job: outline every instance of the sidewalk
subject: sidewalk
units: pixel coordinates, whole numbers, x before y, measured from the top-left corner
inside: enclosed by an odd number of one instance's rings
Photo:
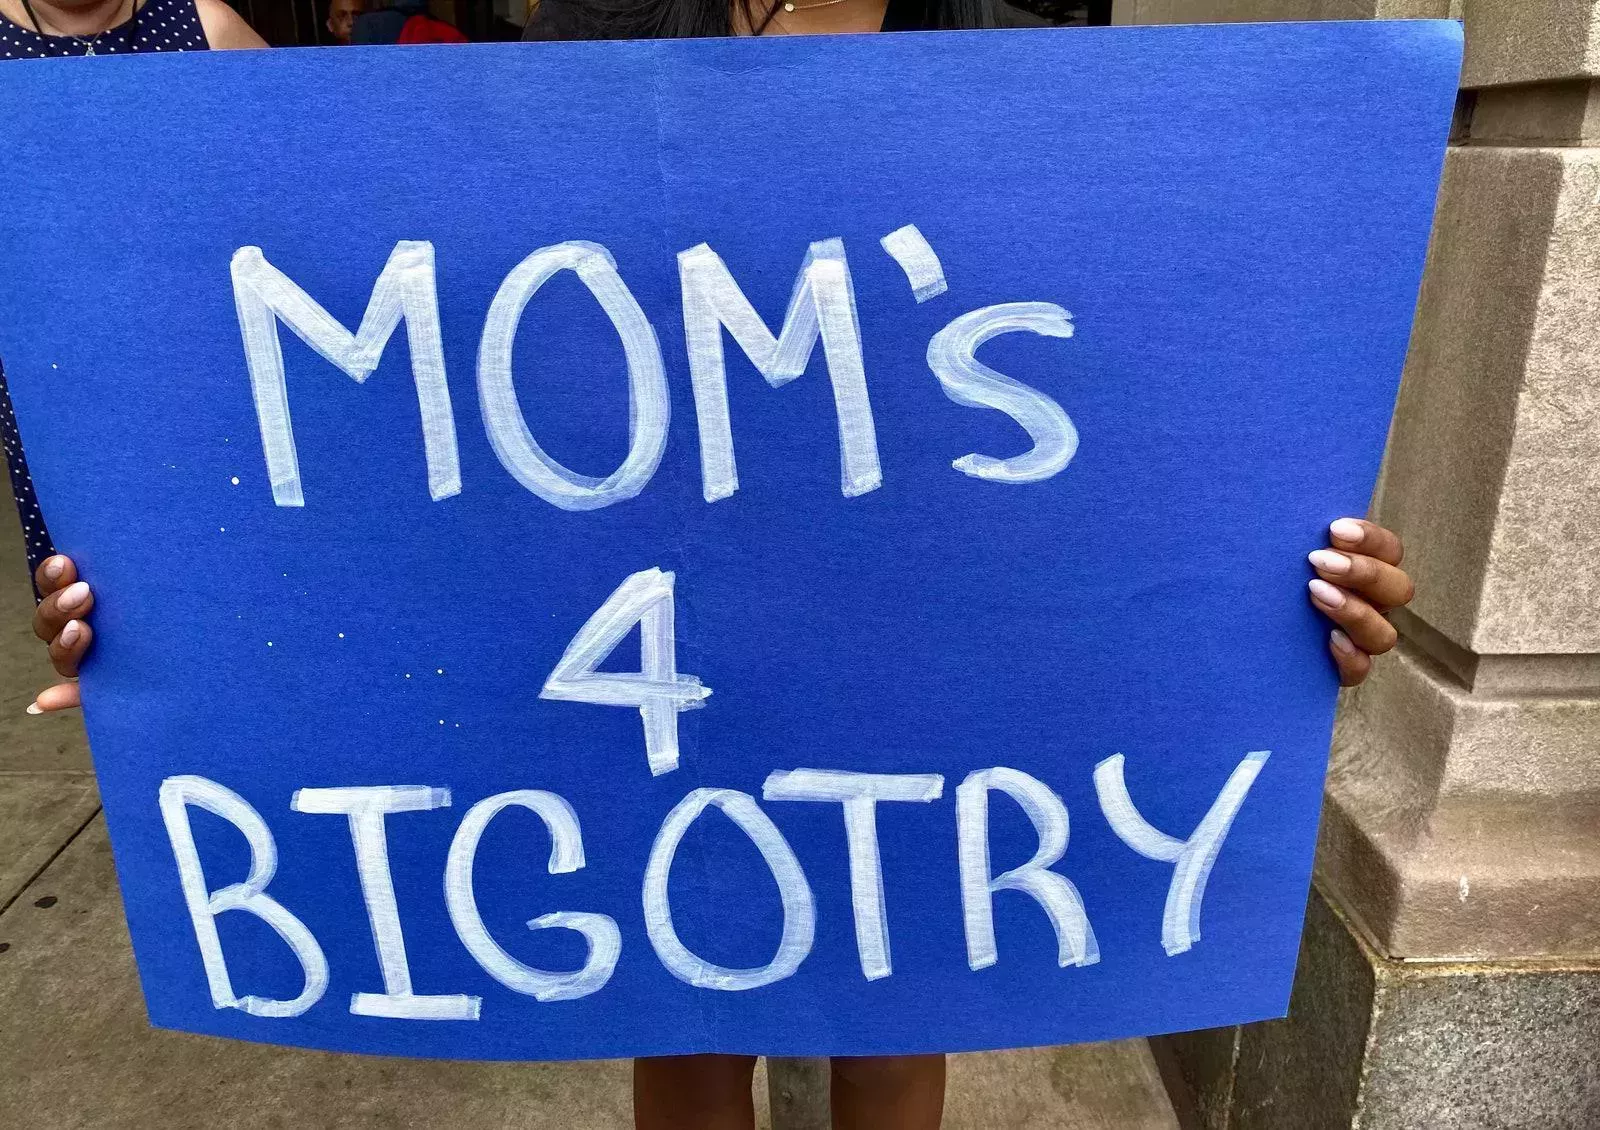
[[[81,726],[76,717],[29,717],[24,709],[52,673],[27,624],[31,603],[15,513],[0,505],[0,1066],[0,1109],[7,1124],[37,1129],[163,1126],[164,1130],[219,1127],[425,1127],[462,1125],[577,1130],[629,1127],[629,1067],[625,1061],[512,1064],[403,1060],[309,1052],[158,1031],[147,1025]],[[1127,1042],[952,1057],[946,1127],[954,1130],[1177,1130],[1145,1042]],[[764,1075],[757,1074],[757,1094],[762,1126],[767,1127]]]

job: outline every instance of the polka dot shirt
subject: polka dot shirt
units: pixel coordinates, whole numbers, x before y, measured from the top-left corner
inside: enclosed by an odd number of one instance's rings
[[[89,46],[93,44],[93,54],[118,54],[206,50],[208,45],[194,0],[144,0],[135,17],[96,36],[84,37],[44,35],[0,16],[0,60],[62,56],[82,56],[90,53]]]
[[[59,56],[82,56],[92,54],[118,54],[206,50],[208,45],[194,0],[146,0],[133,18],[95,37],[45,36],[0,16],[0,61]],[[4,373],[0,365],[0,439],[24,533],[30,570],[36,571],[39,564],[54,551],[29,474]]]

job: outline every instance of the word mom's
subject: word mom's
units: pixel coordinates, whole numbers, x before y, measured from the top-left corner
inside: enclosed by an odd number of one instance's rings
[[[647,486],[665,451],[671,406],[661,348],[651,324],[603,246],[575,240],[545,247],[528,256],[504,279],[488,311],[478,353],[477,382],[485,430],[502,465],[530,492],[567,511],[593,510],[632,498]],[[683,323],[698,428],[704,499],[709,503],[729,497],[739,488],[722,340],[725,330],[773,388],[800,377],[821,340],[837,416],[843,495],[856,498],[883,485],[854,290],[841,239],[812,243],[800,270],[780,331],[775,335],[750,303],[720,257],[705,243],[678,254]],[[433,246],[425,241],[400,241],[377,280],[359,328],[353,334],[265,257],[259,246],[240,247],[230,264],[234,294],[274,500],[280,506],[304,506],[278,325],[283,324],[328,361],[361,383],[375,370],[387,343],[404,319],[420,412],[430,494],[435,501],[460,493],[462,485],[453,406],[446,375]],[[630,391],[627,456],[611,474],[599,479],[570,470],[541,448],[517,402],[511,352],[523,313],[541,287],[561,271],[573,271],[608,316],[624,347]],[[1050,397],[976,361],[976,349],[995,335],[1023,331],[1064,339],[1074,334],[1070,312],[1044,302],[1016,302],[980,308],[951,320],[928,344],[927,362],[948,397],[960,405],[1000,410],[1018,423],[1034,442],[1029,451],[1003,458],[973,452],[954,460],[953,467],[979,479],[1008,483],[1048,480],[1066,467],[1077,449],[1078,435],[1069,415]],[[917,303],[948,289],[940,261],[917,228],[909,224],[879,241],[905,272]]]
[[[649,854],[641,889],[647,938],[664,967],[681,981],[706,990],[738,991],[758,988],[794,976],[813,948],[818,910],[800,860],[779,827],[753,795],[730,788],[697,788],[664,818]],[[240,795],[213,780],[187,775],[165,778],[158,796],[214,1005],[264,1017],[297,1017],[319,1002],[329,986],[330,965],[316,937],[300,918],[267,892],[279,858],[274,837],[261,815]],[[1066,855],[1069,825],[1066,805],[1046,783],[1013,767],[992,767],[970,773],[955,790],[959,877],[968,964],[975,972],[998,962],[992,899],[1008,890],[1034,899],[1054,929],[1060,967],[1093,965],[1101,955],[1087,912],[1074,883],[1052,868]],[[568,801],[553,792],[524,789],[489,796],[470,807],[457,828],[443,865],[443,890],[449,916],[462,946],[490,976],[510,990],[543,1001],[572,1000],[596,993],[610,980],[623,948],[622,933],[614,917],[590,911],[553,911],[530,920],[527,928],[575,930],[587,943],[586,959],[577,970],[544,970],[522,963],[491,935],[476,901],[473,879],[481,839],[491,822],[507,809],[520,808],[537,815],[550,837],[549,874],[571,874],[586,866],[578,815]],[[387,817],[450,807],[451,790],[426,785],[299,788],[289,804],[294,811],[347,818],[384,991],[353,993],[348,1010],[356,1015],[414,1020],[477,1020],[483,1007],[480,996],[414,990],[389,862]],[[669,880],[678,846],[693,824],[712,807],[721,811],[758,849],[780,892],[784,922],[771,960],[755,968],[721,967],[690,950],[675,930]],[[853,920],[860,967],[868,981],[893,974],[876,808],[883,803],[930,804],[943,795],[943,776],[800,769],[769,774],[761,792],[767,802],[832,803],[841,807],[847,843]],[[1186,952],[1197,940],[1205,883],[1229,829],[1268,755],[1257,751],[1241,760],[1192,834],[1181,840],[1156,829],[1136,810],[1126,787],[1120,753],[1097,764],[1093,776],[1100,807],[1115,834],[1138,855],[1173,865],[1160,934],[1168,956]],[[233,983],[214,919],[226,911],[245,911],[269,925],[293,952],[303,970],[303,989],[289,1000],[240,993]],[[230,822],[248,841],[251,857],[246,879],[213,889],[205,874],[189,819],[194,806]],[[1028,861],[995,875],[990,859],[989,804],[994,791],[1010,796],[1032,822],[1039,843]]]

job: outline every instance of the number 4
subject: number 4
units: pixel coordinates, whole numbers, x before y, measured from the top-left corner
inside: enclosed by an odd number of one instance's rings
[[[679,674],[676,669],[674,574],[654,568],[633,574],[622,583],[574,637],[539,694],[542,699],[637,707],[642,715],[647,757],[652,775],[660,775],[678,768],[678,712],[702,706],[711,692],[696,676]],[[637,623],[641,629],[641,671],[637,673],[601,672],[597,668]]]

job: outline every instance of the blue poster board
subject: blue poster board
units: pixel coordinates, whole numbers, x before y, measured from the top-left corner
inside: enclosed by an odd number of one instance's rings
[[[9,212],[0,236],[0,343],[49,525],[98,593],[85,713],[150,1015],[162,1027],[329,1049],[468,1058],[564,1058],[701,1051],[870,1054],[1062,1043],[1255,1020],[1285,1011],[1307,885],[1337,681],[1304,582],[1328,520],[1366,507],[1406,346],[1459,63],[1456,25],[1420,22],[319,51],[21,63],[0,68]]]

